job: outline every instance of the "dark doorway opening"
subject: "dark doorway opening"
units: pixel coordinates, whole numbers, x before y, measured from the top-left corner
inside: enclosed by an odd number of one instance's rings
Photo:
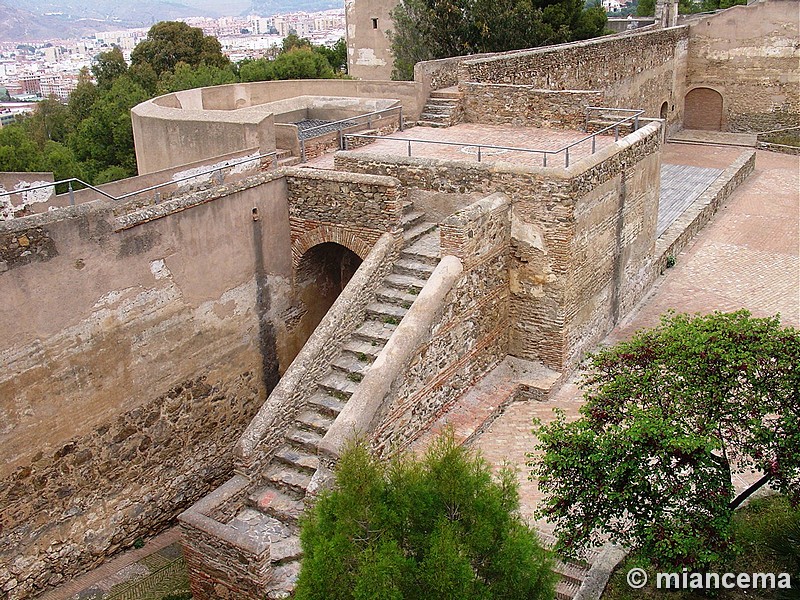
[[[293,359],[311,335],[357,270],[362,261],[354,252],[339,244],[329,242],[316,245],[305,252],[298,263],[295,273],[294,297],[291,321],[287,321],[289,351]]]

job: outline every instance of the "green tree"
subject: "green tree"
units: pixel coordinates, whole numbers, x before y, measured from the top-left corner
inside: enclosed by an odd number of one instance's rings
[[[163,74],[158,86],[158,93],[162,94],[177,91],[224,84],[235,83],[237,79],[230,67],[224,68],[216,67],[203,64],[193,67],[185,63],[181,62],[176,65],[174,72],[168,72]]]
[[[65,142],[69,129],[69,109],[53,96],[37,103],[36,110],[33,115],[23,120],[23,125],[39,148],[43,147],[47,141]]]
[[[540,547],[535,533],[519,517],[516,477],[508,469],[501,473],[499,482],[494,482],[487,464],[455,444],[451,434],[436,441],[420,462],[405,457],[389,463],[372,457],[364,445],[352,444],[343,454],[337,469],[335,489],[323,493],[301,522],[301,539],[304,556],[295,594],[297,599],[393,599],[552,598],[554,581],[548,553]]]
[[[313,46],[313,50],[324,56],[335,73],[341,73],[346,72],[347,54],[346,42],[344,38],[340,38],[331,48],[323,45]]]
[[[402,0],[392,11],[394,30],[391,36],[392,49],[395,59],[393,76],[397,79],[411,79],[414,65],[418,61],[478,53],[503,51],[578,40],[601,35],[605,30],[606,20],[605,13],[596,7],[585,8],[584,0]]]
[[[84,66],[79,73],[76,88],[70,93],[68,101],[69,126],[73,130],[86,118],[90,115],[93,106],[98,97],[98,90],[96,85],[92,81],[88,70]]]
[[[113,47],[110,51],[99,53],[95,58],[91,70],[95,78],[98,87],[103,90],[110,89],[114,82],[128,71],[128,67],[121,50],[117,47]]]
[[[334,72],[326,58],[320,54],[306,47],[300,47],[281,54],[271,62],[271,78],[277,80],[296,79],[334,78]]]
[[[180,61],[194,67],[203,63],[211,67],[226,68],[230,67],[230,60],[222,53],[220,43],[215,37],[204,35],[201,29],[191,27],[182,22],[161,22],[152,26],[146,38],[138,44],[131,54],[131,67],[149,65],[159,79],[164,73],[173,71]]]
[[[778,318],[754,318],[746,311],[699,316],[667,314],[657,328],[636,333],[633,338],[591,355],[581,419],[568,423],[562,415],[537,430],[543,457],[533,471],[546,498],[540,513],[555,524],[560,549],[569,553],[606,536],[653,559],[655,565],[673,567],[708,565],[730,549],[731,513],[756,489],[768,483],[796,503],[800,502],[800,331],[782,327]],[[754,485],[737,496],[732,485],[732,476],[752,470],[765,474]]]
[[[655,0],[639,0],[636,11],[636,15],[641,17],[654,16],[655,12]]]
[[[40,150],[22,124],[16,123],[0,128],[0,171],[25,172],[39,170],[41,161]]]

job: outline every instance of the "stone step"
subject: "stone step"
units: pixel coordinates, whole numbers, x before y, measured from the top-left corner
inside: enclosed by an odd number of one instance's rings
[[[426,265],[434,269],[438,265],[441,260],[438,251],[433,251],[429,254],[425,254],[405,250],[400,252],[400,259],[404,261],[412,262]]]
[[[306,430],[318,433],[324,436],[332,424],[334,419],[328,416],[313,410],[306,410],[298,415],[296,421],[299,427]]]
[[[401,219],[401,227],[405,230],[409,229],[414,226],[420,223],[425,217],[425,213],[418,211],[411,211],[403,215]]]
[[[277,152],[275,156],[277,160],[279,160],[292,156],[291,150],[282,148],[276,148],[275,152]]]
[[[369,342],[362,340],[351,338],[348,342],[343,345],[342,350],[354,354],[361,360],[360,356],[366,357],[368,362],[373,362],[383,348],[385,344],[374,341]]]
[[[425,122],[434,122],[441,123],[449,125],[451,115],[448,113],[444,114],[438,113],[434,113],[424,112],[420,114],[420,119]]]
[[[331,371],[328,375],[321,380],[318,385],[330,393],[332,392],[334,396],[346,396],[348,399],[355,391],[359,383],[348,379],[345,375],[339,371]]]
[[[253,492],[247,499],[247,504],[263,513],[273,517],[285,523],[296,524],[305,509],[304,502],[288,495],[276,487],[271,485],[260,488]]]
[[[407,291],[389,287],[382,287],[377,290],[377,297],[378,301],[388,304],[394,304],[405,308],[409,308],[416,298],[418,294],[412,294]]]
[[[428,98],[425,107],[434,106],[438,106],[455,107],[459,105],[460,98],[452,97],[438,97],[432,96]]]
[[[275,453],[274,458],[279,461],[288,465],[293,466],[299,470],[303,470],[309,472],[312,476],[319,466],[319,460],[316,454],[310,453],[301,448],[296,447],[292,445],[284,445]]]
[[[269,467],[267,473],[267,478],[270,483],[286,493],[298,499],[305,497],[307,489],[311,481],[311,475],[303,471],[298,470],[283,464],[277,463]]]
[[[440,128],[448,127],[449,125],[445,123],[435,122],[436,121],[417,120],[416,125],[421,127]]]
[[[438,227],[437,223],[433,222],[423,222],[417,225],[416,225],[403,233],[404,244],[407,246],[411,244],[426,234]]]
[[[555,596],[556,600],[573,600],[580,588],[580,586],[573,583],[569,583],[563,580],[559,580],[556,585]]]
[[[393,267],[393,272],[400,274],[417,276],[426,280],[428,279],[433,272],[435,268],[433,265],[403,258],[396,261]]]
[[[401,202],[402,214],[405,214],[403,215],[410,213],[414,211],[414,206],[413,202],[405,200]]]
[[[353,334],[354,338],[364,341],[368,343],[374,342],[382,348],[391,336],[396,326],[392,324],[379,322],[378,321],[368,320],[356,329]]]
[[[443,99],[441,98],[460,100],[463,96],[463,92],[456,90],[435,90],[430,92],[429,98],[434,98]]]
[[[291,597],[296,586],[297,579],[300,571],[301,563],[299,560],[292,562],[288,562],[271,569],[271,576],[270,581],[265,590],[265,598],[268,600],[275,600],[289,598]]]
[[[331,363],[332,367],[348,376],[349,374],[353,374],[353,378],[358,377],[363,377],[369,369],[371,362],[367,361],[360,361],[357,355],[347,352],[341,352]]]
[[[434,104],[430,102],[423,108],[422,114],[432,114],[443,115],[450,117],[453,111],[457,106],[456,102],[450,103],[451,102],[446,103]]]
[[[316,392],[308,399],[307,403],[309,407],[334,417],[338,416],[338,415],[344,407],[346,402],[332,396],[328,393],[321,390]]]
[[[440,237],[438,228],[425,235],[420,237],[411,244],[406,246],[401,252],[401,258],[413,257],[420,262],[435,265],[440,261]]]
[[[571,562],[563,562],[556,559],[553,570],[560,576],[563,581],[579,586],[582,584],[590,568],[583,566]]]
[[[301,163],[301,158],[296,156],[288,156],[288,157],[280,159],[276,162],[278,167],[287,167],[296,165]]]
[[[281,565],[298,561],[302,558],[303,554],[299,537],[295,535],[293,535],[271,543],[270,548],[270,560],[273,565]]]
[[[308,452],[314,456],[318,453],[318,446],[323,437],[317,433],[310,431],[297,428],[293,428],[286,436],[287,441]]]
[[[384,285],[390,287],[400,290],[404,290],[412,294],[412,290],[418,294],[424,286],[427,280],[415,276],[390,273],[384,280]]]
[[[397,325],[407,313],[408,309],[395,305],[378,302],[370,303],[366,308],[367,317],[384,323]]]

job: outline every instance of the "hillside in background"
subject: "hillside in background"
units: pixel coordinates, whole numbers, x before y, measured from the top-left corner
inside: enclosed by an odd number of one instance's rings
[[[0,39],[7,41],[31,41],[58,38],[76,37],[100,31],[138,27],[148,27],[159,21],[195,16],[206,16],[213,17],[258,14],[263,16],[294,11],[316,11],[342,7],[342,0],[229,0],[223,4],[214,0],[182,0],[174,2],[157,0],[0,0]]]

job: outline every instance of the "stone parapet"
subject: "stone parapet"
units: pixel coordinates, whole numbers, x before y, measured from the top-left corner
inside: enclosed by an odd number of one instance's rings
[[[571,130],[584,130],[586,123],[586,107],[591,106],[603,106],[604,96],[602,91],[568,90],[555,90],[541,89],[531,85],[525,85],[461,82],[458,87],[464,95],[465,112],[463,121],[473,123],[496,124]]]

